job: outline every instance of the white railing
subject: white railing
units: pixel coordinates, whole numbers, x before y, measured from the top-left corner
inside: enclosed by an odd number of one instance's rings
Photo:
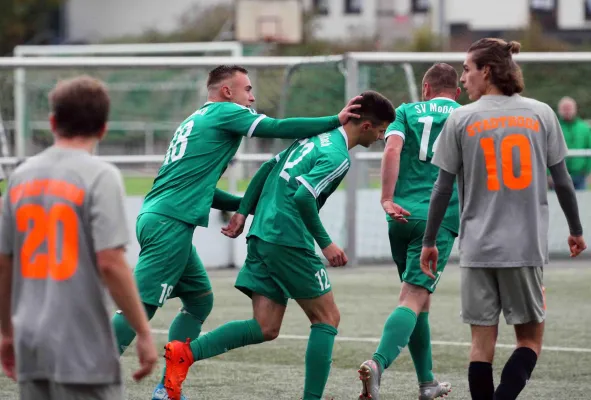
[[[15,46],[14,53],[15,57],[62,56],[72,56],[76,55],[81,56],[128,55],[132,54],[136,55],[147,54],[180,54],[184,55],[194,53],[223,52],[227,52],[230,56],[234,57],[243,55],[243,45],[239,42],[226,42],[156,43],[120,44],[102,44],[80,45],[25,45]]]
[[[97,155],[96,158],[112,163],[123,165],[146,164],[158,164],[162,162],[164,158],[164,154],[153,154],[149,155]],[[235,156],[231,162],[253,163],[264,162],[275,156],[273,153],[242,153]],[[353,155],[354,159],[362,161],[378,161],[382,159],[383,152],[358,152]],[[591,149],[578,149],[576,150],[569,150],[567,157],[591,157]],[[27,158],[14,157],[0,157],[0,165],[11,166],[23,161]]]

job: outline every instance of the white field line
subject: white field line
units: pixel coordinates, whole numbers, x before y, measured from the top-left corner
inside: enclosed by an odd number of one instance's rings
[[[591,348],[562,347],[550,346],[543,346],[544,351],[566,352],[581,353],[591,353]],[[360,338],[352,337],[336,336],[336,341],[347,342],[375,343],[379,343],[380,338]],[[466,342],[442,341],[431,341],[432,345],[451,346],[470,347],[472,343]],[[298,335],[286,335],[282,334],[277,338],[280,340],[308,340],[308,336]],[[157,329],[153,329],[152,333],[159,335],[168,335],[168,330]],[[515,345],[497,343],[496,348],[506,348],[511,349],[515,348]]]

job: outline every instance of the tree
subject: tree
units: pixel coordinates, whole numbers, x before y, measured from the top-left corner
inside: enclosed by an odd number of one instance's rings
[[[64,0],[0,0],[0,41],[0,56],[6,56],[11,55],[15,46],[22,44],[41,44],[51,42],[56,33],[55,28],[57,29],[60,7]]]
[[[140,35],[130,35],[106,40],[105,43],[155,43],[178,42],[206,42],[216,40],[218,36],[228,22],[231,22],[233,11],[231,7],[223,4],[212,6],[195,6],[188,10],[179,21],[177,30],[173,32],[165,33],[160,32],[156,29],[148,30]]]

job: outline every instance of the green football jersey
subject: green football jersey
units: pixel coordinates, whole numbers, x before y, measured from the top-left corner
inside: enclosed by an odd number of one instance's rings
[[[461,105],[451,99],[439,97],[427,101],[400,105],[396,110],[396,120],[389,126],[385,135],[386,139],[392,135],[399,135],[405,140],[401,153],[399,175],[394,194],[394,201],[412,214],[407,219],[427,220],[428,211],[432,189],[439,173],[439,168],[431,163],[441,131],[450,113]],[[446,228],[457,234],[459,229],[459,203],[457,190],[454,184],[454,191],[442,225]],[[387,215],[388,220],[392,219]]]
[[[151,189],[145,198],[140,214],[149,212],[162,214],[185,222],[192,225],[207,227],[215,189],[218,181],[238,149],[244,136],[301,138],[317,134],[341,125],[337,116],[318,118],[293,118],[280,120],[269,118],[263,114],[257,114],[253,109],[230,102],[208,102],[182,122],[173,136],[161,167]]]
[[[347,136],[345,130],[341,127],[320,135],[294,142],[291,146],[276,156],[277,163],[268,176],[259,199],[252,224],[248,236],[255,236],[268,242],[281,245],[315,250],[315,245],[314,239],[307,229],[295,204],[294,196],[300,185],[304,185],[317,200],[318,209],[320,210],[328,198],[337,188],[349,169],[350,161]]]

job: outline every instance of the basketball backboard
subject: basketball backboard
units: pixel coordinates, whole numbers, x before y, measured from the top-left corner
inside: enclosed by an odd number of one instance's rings
[[[301,0],[237,0],[235,4],[235,39],[241,42],[248,43],[267,42],[288,43],[292,44],[301,42],[303,37],[303,8]]]

